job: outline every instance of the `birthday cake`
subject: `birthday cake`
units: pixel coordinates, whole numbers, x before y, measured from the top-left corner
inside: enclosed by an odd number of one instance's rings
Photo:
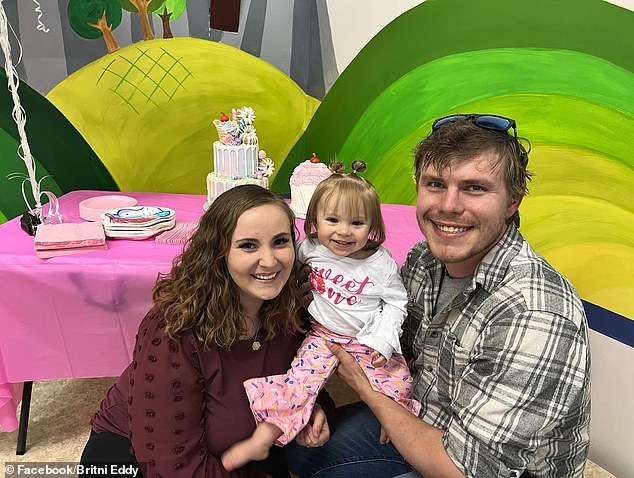
[[[265,151],[259,149],[259,142],[254,125],[255,113],[252,108],[245,106],[238,109],[232,109],[232,119],[222,112],[219,119],[215,119],[213,123],[218,134],[219,140],[213,142],[213,171],[208,174],[206,179],[207,187],[207,200],[204,206],[205,210],[222,193],[236,186],[244,184],[256,184],[268,189],[268,179],[274,171],[274,163],[267,155]]]
[[[311,198],[316,189],[317,185],[332,174],[332,171],[316,157],[314,152],[313,157],[299,164],[294,170],[290,179],[291,208],[297,217],[305,218]]]

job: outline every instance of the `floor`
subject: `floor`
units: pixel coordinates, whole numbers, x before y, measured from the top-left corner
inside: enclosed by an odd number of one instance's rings
[[[34,383],[27,443],[27,451],[25,455],[15,456],[17,431],[10,433],[0,432],[0,462],[77,462],[89,433],[89,419],[107,390],[114,380],[113,378],[101,378],[97,379],[65,379]],[[330,393],[338,404],[344,404],[354,400],[354,394],[343,384],[335,378],[329,385]],[[583,478],[616,478],[589,461]]]

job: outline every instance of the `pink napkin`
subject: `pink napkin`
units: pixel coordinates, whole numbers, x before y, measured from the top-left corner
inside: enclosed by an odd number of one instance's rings
[[[38,258],[43,259],[80,253],[87,252],[102,250],[107,250],[108,248],[106,244],[99,246],[88,246],[60,249],[36,250],[36,254]]]
[[[181,222],[183,223],[178,223],[170,230],[164,231],[154,238],[157,243],[170,244],[185,244],[196,230],[198,226],[198,222]]]
[[[39,225],[36,231],[34,245],[38,257],[42,258],[46,258],[83,252],[106,249],[105,234],[101,223],[97,222],[84,222],[79,223],[43,224]]]

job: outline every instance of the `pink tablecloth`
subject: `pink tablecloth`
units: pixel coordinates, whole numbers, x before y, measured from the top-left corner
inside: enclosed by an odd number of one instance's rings
[[[40,260],[35,255],[32,238],[22,231],[17,218],[0,226],[0,381],[0,426],[5,432],[17,429],[16,408],[20,398],[21,382],[51,379],[117,376],[129,363],[137,327],[151,303],[151,289],[159,272],[168,272],[173,258],[181,251],[182,246],[158,244],[152,239],[140,241],[108,240],[108,250],[91,252]],[[399,264],[404,260],[410,247],[421,238],[412,206],[384,205],[383,209],[388,233],[386,244]],[[155,193],[124,193],[138,199],[139,205],[157,205],[175,209],[178,222],[195,222],[203,212],[204,196]],[[78,202],[93,196],[112,193],[96,191],[75,191],[60,197],[60,210],[68,222],[80,222]],[[303,221],[298,220],[299,229],[303,229]]]

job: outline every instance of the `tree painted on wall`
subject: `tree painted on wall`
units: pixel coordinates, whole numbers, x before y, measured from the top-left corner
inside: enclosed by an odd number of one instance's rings
[[[150,26],[148,14],[153,12],[163,5],[164,0],[119,0],[121,6],[124,10],[135,13],[139,13],[141,25],[144,40],[150,40],[154,38],[154,36]]]
[[[103,37],[109,53],[118,50],[119,46],[112,32],[115,29],[120,25],[122,18],[122,11],[121,6],[118,0],[69,0],[68,7],[68,18],[72,29],[80,36],[87,39],[94,39]]]
[[[154,13],[157,17],[161,18],[163,27],[163,38],[173,38],[170,26],[170,21],[175,20],[182,14],[186,6],[186,0],[165,0],[161,7],[158,8]]]

